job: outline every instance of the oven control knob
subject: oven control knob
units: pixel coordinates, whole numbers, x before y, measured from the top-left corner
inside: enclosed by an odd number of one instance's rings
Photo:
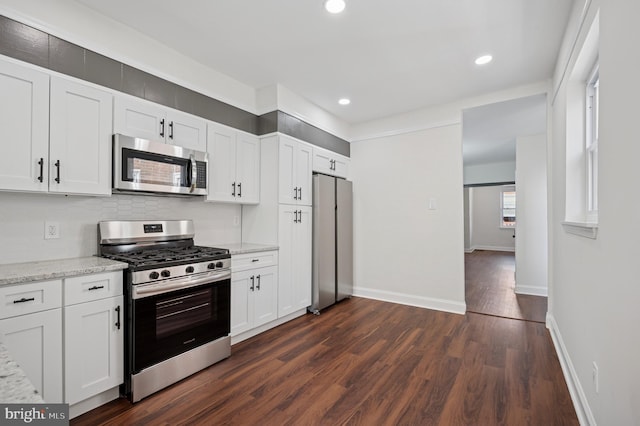
[[[170,277],[170,271],[168,270],[164,270],[161,272],[161,276],[166,278],[169,277]]]
[[[185,273],[193,273],[194,271],[194,267],[192,266],[188,266],[185,271],[187,272]]]
[[[150,273],[149,276],[150,279],[158,279],[159,277],[159,273],[155,271],[154,271]]]
[[[215,269],[216,265],[213,263],[209,263],[207,266],[208,269]]]
[[[223,267],[223,262],[219,261],[216,263],[216,267],[219,268]]]

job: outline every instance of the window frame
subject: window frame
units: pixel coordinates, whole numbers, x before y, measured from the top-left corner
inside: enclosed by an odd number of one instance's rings
[[[586,218],[588,222],[597,222],[598,218],[598,158],[599,136],[599,63],[597,58],[586,81],[585,124],[585,147],[586,195]]]
[[[504,229],[515,229],[517,221],[517,197],[515,185],[503,185],[500,190],[500,207],[499,228]],[[513,222],[505,222],[504,218],[507,217],[504,213],[505,208],[504,205],[504,197],[505,193],[511,193],[511,191],[514,195],[514,218]]]

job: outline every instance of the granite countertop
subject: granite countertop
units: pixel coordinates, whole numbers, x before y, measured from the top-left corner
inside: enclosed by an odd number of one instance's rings
[[[241,254],[258,252],[265,251],[279,250],[279,246],[275,245],[256,244],[250,243],[235,243],[231,244],[220,244],[217,246],[229,249],[231,255],[236,255]]]
[[[18,263],[0,265],[0,286],[5,285],[62,278],[73,276],[91,274],[110,271],[124,270],[129,266],[125,263],[115,261],[100,257],[93,256],[87,257]]]
[[[0,342],[0,403],[42,403],[44,402],[41,396],[27,377],[24,372],[19,366],[11,357],[4,345]]]

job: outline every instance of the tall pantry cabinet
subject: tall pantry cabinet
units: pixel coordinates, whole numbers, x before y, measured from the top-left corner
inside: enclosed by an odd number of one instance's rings
[[[244,241],[267,244],[277,244],[279,248],[278,318],[304,314],[311,301],[312,253],[312,210],[311,206],[312,170],[312,145],[282,134],[275,134],[261,139],[261,193],[259,206],[243,206],[242,232]]]

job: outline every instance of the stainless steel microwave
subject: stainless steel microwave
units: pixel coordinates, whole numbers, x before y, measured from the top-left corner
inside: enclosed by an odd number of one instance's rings
[[[113,137],[113,192],[137,192],[170,195],[207,195],[208,153],[184,148],[178,146],[131,137],[115,133]]]

